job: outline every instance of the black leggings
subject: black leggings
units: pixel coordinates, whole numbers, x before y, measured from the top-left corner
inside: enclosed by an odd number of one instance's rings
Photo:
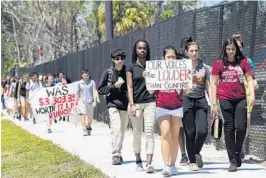
[[[245,99],[240,99],[242,100],[231,101],[233,100],[219,100],[220,104],[221,110],[224,120],[224,130],[225,142],[230,162],[233,160],[236,161],[237,159],[237,154],[241,153],[243,143],[245,139],[246,134],[247,120],[247,104]]]
[[[183,121],[183,127],[185,132],[186,138],[186,143],[187,151],[190,163],[196,163],[196,160],[195,155],[200,153],[201,150],[206,139],[208,131],[207,119],[208,105],[205,97],[199,98],[192,98],[185,96],[184,95],[183,100],[183,108],[184,112]]]

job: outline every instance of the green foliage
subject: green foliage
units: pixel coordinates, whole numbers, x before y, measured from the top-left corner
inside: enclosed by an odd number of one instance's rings
[[[57,178],[62,177],[69,178],[67,177],[99,178],[104,177],[99,170],[94,168],[82,161],[76,156],[74,156],[67,152],[63,149],[55,145],[50,141],[41,139],[34,135],[33,135],[12,123],[11,121],[5,120],[1,120],[2,130],[1,129],[2,139],[1,137],[2,155],[1,154],[2,162],[1,167],[2,173],[2,177],[16,177],[31,178],[50,177]]]

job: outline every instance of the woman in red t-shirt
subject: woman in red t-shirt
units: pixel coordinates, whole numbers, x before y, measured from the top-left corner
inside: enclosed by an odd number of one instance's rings
[[[183,90],[160,90],[155,92],[156,96],[156,118],[159,120],[161,133],[161,144],[162,154],[165,166],[162,172],[163,176],[177,175],[177,170],[175,164],[177,158],[178,148],[178,140],[179,132],[182,121],[183,113],[182,100]],[[164,56],[165,60],[177,59],[177,52],[175,48],[171,46],[169,46],[164,49]],[[150,95],[155,91],[149,91]]]
[[[224,41],[223,47],[221,53],[219,57],[214,63],[212,67],[211,87],[212,99],[212,113],[213,117],[218,117],[218,110],[220,105],[221,112],[223,116],[224,124],[224,129],[225,141],[229,159],[230,161],[230,166],[228,170],[229,172],[233,172],[237,171],[237,167],[241,166],[240,152],[241,152],[243,142],[245,138],[246,133],[247,121],[247,111],[246,94],[244,86],[244,76],[248,82],[251,94],[249,106],[253,106],[255,98],[254,92],[253,81],[251,70],[247,60],[244,56],[239,48],[235,39],[231,38]]]

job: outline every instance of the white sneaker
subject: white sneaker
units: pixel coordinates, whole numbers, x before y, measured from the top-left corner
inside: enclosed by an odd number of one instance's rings
[[[170,177],[171,175],[171,171],[169,166],[165,166],[162,172],[162,175],[165,177]]]
[[[177,168],[175,166],[171,166],[171,175],[177,175],[178,173]]]
[[[153,166],[150,164],[146,166],[146,173],[154,173],[154,171],[155,171]]]

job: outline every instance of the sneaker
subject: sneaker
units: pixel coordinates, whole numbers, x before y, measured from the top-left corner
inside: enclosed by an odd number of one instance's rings
[[[34,116],[33,119],[33,124],[36,124],[36,120]]]
[[[241,167],[242,163],[241,153],[236,153],[236,157],[237,155],[236,159],[236,163],[237,167]]]
[[[121,155],[120,158],[121,163],[123,163],[123,159]]]
[[[189,165],[189,169],[192,171],[199,171],[200,168],[199,168],[197,163],[190,163]]]
[[[57,119],[54,119],[54,122],[57,123]]]
[[[228,169],[228,172],[236,172],[237,170],[237,165],[235,160],[232,160]]]
[[[195,155],[196,159],[196,163],[197,163],[199,168],[202,168],[203,167],[203,163],[202,158],[200,154],[197,154]]]
[[[146,166],[146,173],[154,173],[155,169],[154,169],[153,165],[149,164]]]
[[[17,115],[17,120],[21,121],[21,115]]]
[[[178,173],[178,171],[176,167],[174,166],[172,166],[170,167],[171,171],[171,175],[177,175]]]
[[[162,172],[162,175],[165,177],[170,177],[171,175],[171,170],[169,166],[165,166]]]
[[[48,133],[52,133],[52,131],[49,127],[48,132]]]
[[[121,165],[121,160],[119,156],[113,156],[112,159],[112,165]]]
[[[243,162],[244,161],[245,155],[244,149],[242,149],[242,151],[240,153],[240,158]]]
[[[88,136],[88,131],[87,130],[83,130],[83,136]]]
[[[182,154],[182,157],[180,161],[180,165],[184,166],[188,164],[188,158],[186,154]]]
[[[86,129],[92,131],[92,128],[90,126],[86,126]]]
[[[137,172],[142,172],[143,171],[143,167],[141,159],[140,161],[136,161],[137,168],[136,169]]]

